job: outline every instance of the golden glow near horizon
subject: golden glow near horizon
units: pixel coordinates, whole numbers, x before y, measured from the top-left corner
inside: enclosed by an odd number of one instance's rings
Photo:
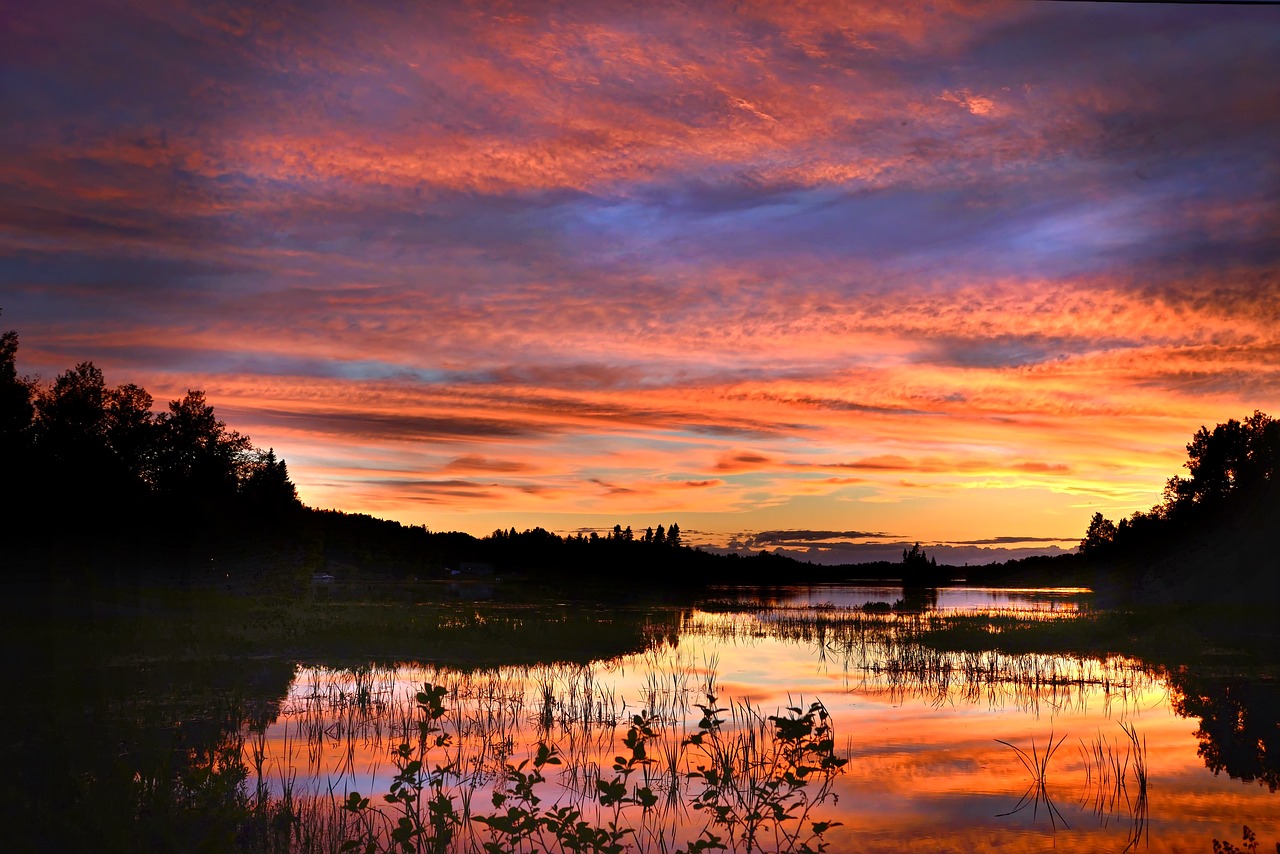
[[[64,38],[65,16],[35,7],[15,11],[3,45],[14,84],[0,151],[0,309],[22,336],[20,367],[45,377],[90,358],[115,382],[140,382],[162,401],[202,387],[224,420],[284,457],[306,503],[481,534],[498,527],[571,529],[680,523],[690,542],[783,549],[825,561],[877,558],[918,539],[952,562],[1000,558],[1077,540],[1095,510],[1117,517],[1155,504],[1196,427],[1280,407],[1280,220],[1277,215],[1276,9],[1128,7],[1124,4],[656,4],[644,12],[594,2],[522,7],[441,2],[399,11],[314,5],[285,12],[137,2],[126,16],[84,9],[81,35]]]

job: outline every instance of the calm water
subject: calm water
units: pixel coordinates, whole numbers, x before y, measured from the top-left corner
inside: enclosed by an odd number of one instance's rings
[[[773,591],[767,596],[723,589],[701,608],[678,611],[654,627],[648,650],[583,665],[553,664],[462,673],[422,663],[352,670],[300,666],[277,718],[248,743],[257,752],[263,784],[277,795],[290,788],[295,798],[343,798],[350,790],[377,797],[388,790],[394,773],[388,752],[413,726],[413,695],[425,682],[446,686],[455,796],[480,813],[490,811],[489,790],[504,766],[529,757],[539,742],[555,745],[567,762],[549,773],[543,801],[592,807],[582,794],[597,776],[609,777],[631,714],[651,710],[661,723],[647,771],[663,802],[646,821],[624,811],[622,823],[640,827],[633,850],[669,850],[701,831],[705,816],[686,807],[701,785],[682,778],[698,757],[680,744],[697,726],[708,688],[727,709],[727,727],[820,699],[834,719],[837,752],[849,760],[811,817],[842,822],[826,836],[831,851],[1210,851],[1215,837],[1239,844],[1242,824],[1257,830],[1265,851],[1280,837],[1280,796],[1258,778],[1276,774],[1275,721],[1237,702],[1242,689],[1274,701],[1274,684],[1247,675],[1214,673],[1210,678],[1127,657],[938,651],[911,641],[919,615],[863,614],[860,605],[901,599],[901,587],[822,586]],[[1090,606],[1088,591],[1070,589],[1012,590],[944,588],[928,604],[944,614],[1017,614],[1036,620],[1068,619]],[[1051,739],[1059,746],[1048,763],[1041,791],[1011,745],[1042,757]],[[458,848],[475,850],[485,835],[476,828],[463,833]],[[1141,762],[1148,772],[1144,797],[1135,767]]]
[[[1090,602],[1091,592],[1083,588],[1007,588],[964,586],[937,588],[930,600],[930,609],[943,612],[1000,610],[1045,613],[1075,613]],[[855,608],[870,603],[892,604],[902,599],[904,592],[900,582],[887,581],[882,584],[839,585],[831,584],[796,586],[772,590],[766,596],[757,591],[743,590],[739,588],[722,588],[716,593],[717,598],[730,603],[759,605],[786,610],[797,608]]]

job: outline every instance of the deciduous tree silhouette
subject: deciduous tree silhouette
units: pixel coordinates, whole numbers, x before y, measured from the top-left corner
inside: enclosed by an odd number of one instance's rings
[[[212,406],[208,404],[202,391],[189,390],[185,398],[169,403],[169,412],[161,414],[157,420],[159,433],[155,485],[159,491],[178,498],[203,502],[224,500],[236,493],[243,472],[247,471],[251,444],[248,438],[230,429],[216,417]]]
[[[17,331],[9,330],[0,335],[0,451],[11,450],[25,440],[34,415],[33,398],[33,385],[30,381],[20,377],[17,372],[16,359],[19,342]]]
[[[1115,524],[1111,520],[1104,518],[1101,512],[1096,512],[1093,516],[1084,538],[1081,542],[1079,548],[1080,554],[1090,556],[1098,555],[1110,547],[1116,538],[1117,532]]]
[[[106,405],[107,391],[102,372],[90,362],[84,362],[58,376],[50,387],[42,391],[37,398],[38,430],[37,442],[42,446],[48,456],[82,463],[84,456],[106,449]]]
[[[129,382],[107,392],[105,410],[105,439],[122,470],[132,479],[140,484],[148,483],[154,475],[157,448],[158,432],[152,407],[154,399],[146,390]]]
[[[1232,578],[1246,585],[1251,595],[1276,597],[1280,591],[1280,576],[1274,571],[1274,552],[1280,545],[1274,534],[1280,527],[1280,423],[1258,410],[1241,421],[1231,419],[1210,429],[1202,426],[1187,445],[1186,477],[1176,476],[1168,481],[1161,503],[1144,512],[1136,512],[1115,524],[1096,512],[1080,544],[1080,553],[1085,559],[1109,561],[1113,567],[1129,566],[1136,572],[1147,572],[1163,560],[1176,567],[1180,562],[1179,551],[1221,548],[1223,555],[1214,567],[1214,589],[1224,591],[1221,581]],[[1192,584],[1194,572],[1177,583]]]
[[[1187,445],[1188,459],[1185,465],[1191,476],[1187,478],[1177,477],[1170,479],[1165,492],[1166,505],[1173,510],[1190,505],[1216,505],[1235,494],[1253,492],[1269,484],[1275,484],[1280,470],[1280,424],[1264,413],[1256,411],[1242,422],[1232,419],[1215,426],[1212,431],[1202,426]]]
[[[133,490],[128,464],[117,455],[110,443],[107,405],[110,394],[101,371],[92,362],[83,362],[59,375],[51,385],[38,391],[35,402],[36,413],[32,428],[34,463],[41,475],[27,488],[37,493],[31,497],[47,511],[56,511],[58,506],[81,517],[104,507],[107,502]],[[113,503],[105,509],[120,507]]]

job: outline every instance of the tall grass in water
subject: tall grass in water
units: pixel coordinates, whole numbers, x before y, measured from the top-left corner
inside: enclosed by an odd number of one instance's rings
[[[1125,733],[1132,748],[1134,778],[1138,788],[1138,793],[1141,798],[1146,799],[1148,784],[1147,757],[1147,748],[1145,735],[1140,740],[1135,725],[1130,723],[1121,722],[1120,726]]]
[[[1033,809],[1033,819],[1038,817],[1040,803],[1044,804],[1052,827],[1056,832],[1057,824],[1060,820],[1065,828],[1069,826],[1049,795],[1047,784],[1049,763],[1067,736],[1061,736],[1055,744],[1051,731],[1043,754],[1037,748],[1033,737],[1030,753],[1009,742],[997,738],[997,742],[1013,749],[1019,760],[1032,778],[1030,785],[1013,809],[1000,815],[1004,816],[1016,814],[1024,810],[1030,805]]]
[[[1147,822],[1148,810],[1148,782],[1147,749],[1145,735],[1140,741],[1135,724],[1122,722],[1121,727],[1128,738],[1132,757],[1132,772],[1136,787],[1135,797],[1130,803],[1130,836],[1125,851],[1136,848],[1141,840],[1148,838],[1149,826]]]
[[[260,830],[248,849],[278,851],[459,851],[580,850],[701,851],[723,843],[738,850],[822,850],[822,834],[833,824],[814,820],[812,812],[827,796],[844,760],[837,755],[830,717],[820,702],[770,715],[747,703],[730,703],[726,717],[693,729],[688,717],[704,710],[689,702],[698,687],[712,692],[707,709],[715,708],[715,661],[698,668],[671,657],[664,671],[642,681],[641,696],[654,707],[616,721],[622,705],[597,683],[570,667],[518,674],[435,674],[443,678],[408,697],[385,674],[313,672],[293,693],[273,740],[260,730],[247,736],[241,753],[253,771],[254,807],[263,815],[281,815],[282,831],[272,837]],[[298,790],[291,760],[309,756],[306,739],[320,739],[325,756],[339,755],[336,765],[316,776],[309,790]],[[391,757],[394,768],[390,784],[372,784],[359,766],[371,753]],[[540,727],[547,685],[553,686],[551,727]],[[528,735],[538,739],[526,753],[514,744]],[[596,759],[614,747],[613,763]],[[583,697],[591,687],[590,716]],[[325,704],[334,714],[326,725]]]
[[[764,611],[736,604],[712,613],[698,611],[683,623],[683,631],[725,642],[752,644],[765,636],[812,647],[819,660],[840,666],[849,674],[861,674],[858,690],[884,693],[898,702],[912,696],[939,705],[956,699],[1031,712],[1081,710],[1088,697],[1100,688],[1108,704],[1124,708],[1156,679],[1153,673],[1127,657],[1029,651],[1028,633],[1045,636],[1050,645],[1070,649],[1075,641],[1088,637],[1089,620],[1058,612],[1038,613],[992,609],[970,612],[897,612],[887,608],[781,608]]]
[[[479,850],[484,829],[471,818],[486,811],[492,790],[501,788],[522,757],[537,759],[536,743],[552,749],[543,766],[544,788],[558,784],[556,803],[580,811],[579,820],[606,826],[617,803],[602,811],[598,792],[618,771],[614,748],[632,727],[638,709],[653,733],[644,737],[645,761],[637,763],[629,778],[656,797],[628,839],[643,850],[674,851],[686,828],[719,813],[694,810],[692,803],[707,790],[706,778],[687,776],[701,765],[718,771],[722,808],[743,794],[723,819],[751,815],[767,778],[760,757],[777,729],[767,712],[740,702],[725,702],[720,743],[706,743],[719,756],[708,756],[692,741],[703,694],[717,695],[713,661],[699,668],[673,647],[664,644],[624,664],[557,664],[462,673],[430,667],[306,672],[284,706],[283,726],[310,756],[314,751],[312,782],[294,789],[294,801],[303,804],[343,803],[350,791],[384,791],[389,776],[370,777],[370,756],[388,757],[399,743],[413,743],[420,716],[408,679],[446,687],[447,715],[439,723],[451,740],[436,752],[445,783],[456,791],[455,805],[463,821],[452,844],[455,850]],[[684,623],[688,633],[714,632],[718,638],[750,646],[763,635],[805,640],[863,681],[861,689],[898,697],[917,696],[940,703],[962,700],[1031,711],[1068,709],[1102,693],[1123,703],[1152,676],[1127,659],[1021,654],[978,648],[941,649],[928,645],[933,632],[981,624],[987,641],[1009,631],[1006,618],[998,613],[963,618],[828,608],[784,613],[765,619],[755,613],[694,614]],[[634,668],[639,672],[617,689],[601,670]],[[1028,789],[1031,807],[1044,800],[1058,822],[1057,806]],[[802,795],[820,795],[816,781]],[[711,824],[709,829],[727,839],[724,829]],[[1032,762],[1042,758],[1033,743]]]
[[[1120,726],[1125,735],[1125,740],[1110,741],[1100,730],[1087,746],[1082,740],[1079,749],[1085,773],[1084,789],[1080,802],[1081,809],[1090,808],[1104,827],[1113,817],[1122,816],[1129,822],[1129,832],[1125,852],[1132,849],[1149,836],[1148,815],[1148,774],[1146,738],[1140,737],[1134,724],[1121,721]],[[1134,789],[1128,788],[1131,779]]]
[[[1148,835],[1148,802],[1147,753],[1145,737],[1140,737],[1134,724],[1121,722],[1125,740],[1112,742],[1100,731],[1088,745],[1081,740],[1079,751],[1085,773],[1084,788],[1080,803],[1081,810],[1091,809],[1105,827],[1113,816],[1123,814],[1130,824],[1124,852],[1136,848]],[[1055,743],[1051,734],[1043,754],[1038,750],[1033,738],[1030,752],[1003,740],[996,741],[1013,749],[1032,779],[1031,784],[1013,809],[1001,815],[1013,815],[1033,805],[1033,820],[1038,814],[1039,804],[1044,803],[1055,831],[1058,820],[1067,826],[1063,816],[1049,796],[1047,785],[1049,762],[1066,738],[1061,736]],[[1134,790],[1128,789],[1131,778]]]
[[[646,711],[633,716],[620,744],[626,749],[614,757],[611,774],[597,776],[590,797],[563,797],[546,807],[540,793],[550,768],[563,762],[556,747],[540,742],[531,758],[507,766],[492,790],[493,813],[457,811],[455,791],[445,785],[453,766],[448,750],[451,740],[444,727],[443,687],[428,685],[414,697],[422,713],[418,746],[403,743],[392,751],[397,772],[382,809],[358,792],[349,792],[339,808],[350,816],[350,823],[328,822],[345,833],[342,850],[418,852],[458,850],[455,843],[489,852],[576,851],[622,852],[635,840],[642,850],[676,851],[680,835],[678,827],[662,821],[660,800],[643,773],[652,762],[648,748],[659,736],[659,721]],[[734,707],[744,727],[726,732],[714,694],[708,696],[699,730],[684,741],[705,762],[685,775],[702,783],[691,807],[706,811],[703,832],[688,841],[688,852],[728,848],[750,852],[762,849],[768,834],[773,851],[823,851],[823,834],[837,822],[811,821],[809,812],[828,797],[832,780],[846,761],[837,755],[830,716],[819,701],[766,718],[743,703]],[[436,749],[442,750],[443,765],[430,757]],[[487,840],[473,832],[476,825],[485,829]]]

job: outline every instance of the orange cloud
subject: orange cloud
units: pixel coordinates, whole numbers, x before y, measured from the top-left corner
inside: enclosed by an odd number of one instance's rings
[[[228,421],[286,457],[306,501],[481,532],[562,514],[568,526],[613,524],[615,514],[682,511],[708,530],[829,529],[913,530],[911,518],[929,519],[922,537],[999,537],[1010,517],[1027,531],[1081,528],[1095,509],[1118,515],[1153,503],[1194,428],[1258,409],[1280,411],[1280,284],[1276,272],[1275,151],[1274,55],[1261,27],[1201,10],[1143,10],[1158,26],[1088,8],[1004,3],[654,4],[642,14],[604,2],[520,7],[442,3],[395,9],[156,6],[140,1],[124,16],[86,8],[77,24],[102,35],[89,45],[64,37],[65,17],[37,5],[14,11],[12,63],[24,77],[0,151],[0,257],[6,316],[22,333],[24,366],[48,376],[85,358],[168,399],[201,386]]]

